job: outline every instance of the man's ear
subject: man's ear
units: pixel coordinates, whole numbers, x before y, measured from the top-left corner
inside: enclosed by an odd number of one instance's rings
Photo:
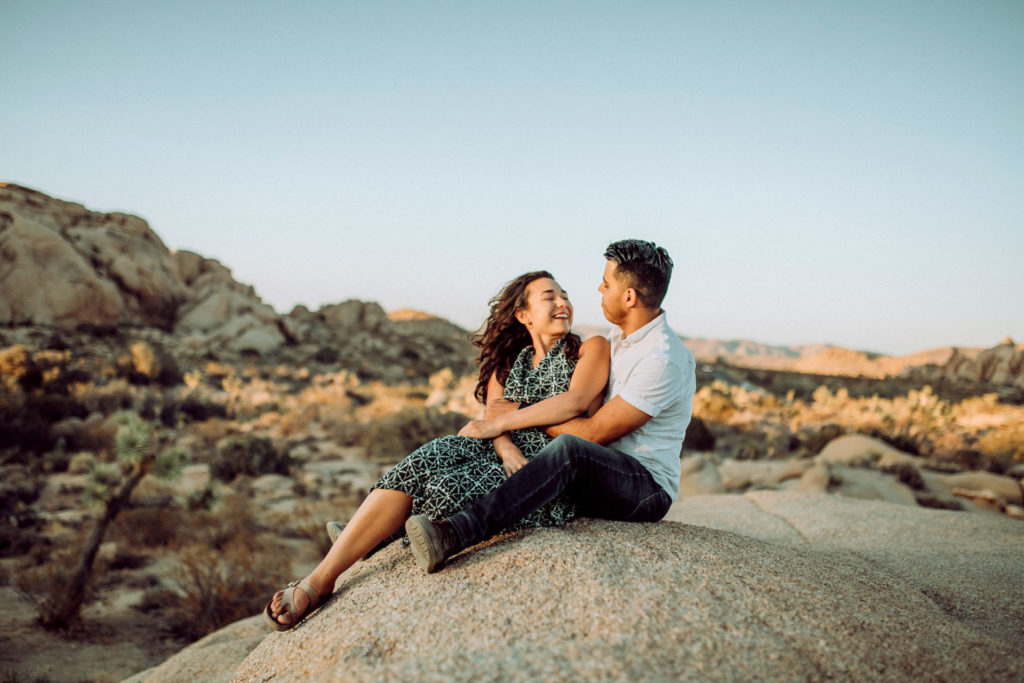
[[[633,288],[627,288],[624,292],[624,305],[630,308],[635,307],[639,302],[637,291]]]

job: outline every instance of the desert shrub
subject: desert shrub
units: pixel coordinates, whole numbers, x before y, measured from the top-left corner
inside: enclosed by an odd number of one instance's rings
[[[84,418],[90,413],[83,404],[74,398],[57,394],[43,394],[29,397],[26,401],[26,407],[37,412],[44,421],[52,423],[71,417]]]
[[[967,470],[989,470],[991,463],[991,458],[985,454],[975,449],[959,449],[946,458]]]
[[[115,571],[120,570],[133,570],[142,568],[150,564],[151,560],[149,556],[137,553],[118,547],[113,558],[112,557],[106,569]]]
[[[686,450],[709,451],[714,449],[715,445],[715,437],[709,429],[704,421],[697,417],[693,417],[685,432],[685,436],[682,448]]]
[[[77,557],[81,554],[83,544],[80,537],[76,542],[67,544],[49,555],[48,560],[40,564],[22,568],[14,579],[14,586],[18,593],[35,608],[38,622],[48,627],[67,628],[77,620],[77,614],[69,615],[66,608],[67,596],[67,588],[74,574]],[[83,603],[87,604],[95,599],[94,585],[90,580],[84,587]]]
[[[904,431],[893,432],[882,429],[875,428],[870,431],[869,435],[886,443],[901,451],[914,455],[921,455],[920,440],[914,436]]]
[[[170,630],[176,635],[191,641],[199,638],[237,620],[250,616],[260,610],[275,586],[283,585],[287,580],[280,562],[270,549],[261,544],[237,538],[222,548],[214,549],[198,544],[187,547],[179,555],[179,561],[172,575],[177,590],[164,590],[149,596],[146,601],[147,608],[159,608]]]
[[[915,501],[921,506],[930,508],[961,511],[965,508],[960,501],[954,498],[939,496],[927,490],[914,490]]]
[[[456,433],[467,421],[466,417],[458,413],[441,411],[435,408],[407,407],[394,414],[383,417],[366,424],[346,423],[335,425],[333,435],[341,445],[364,446],[369,458],[384,461],[397,461],[423,444],[437,437]]]
[[[180,412],[188,417],[190,420],[200,422],[205,421],[211,418],[223,418],[227,417],[227,407],[218,403],[204,401],[196,397],[189,395],[182,403],[180,407]]]
[[[339,352],[333,347],[322,347],[313,355],[313,360],[319,363],[328,364],[336,364],[339,360]]]
[[[80,402],[89,413],[98,412],[105,415],[109,415],[121,410],[128,410],[134,405],[135,393],[126,380],[122,379],[113,379],[105,384],[99,385],[92,383],[77,386],[74,393]]]
[[[214,511],[194,515],[189,526],[189,536],[178,557],[179,561],[172,575],[175,589],[161,589],[148,592],[140,609],[147,610],[158,609],[175,635],[194,640],[225,625],[251,615],[261,608],[275,586],[283,585],[287,579],[282,570],[286,564],[260,539],[258,522],[245,499],[236,496],[225,499]]]
[[[121,334],[118,326],[111,324],[99,324],[87,322],[83,322],[76,326],[76,331],[98,338],[114,339],[119,338]]]
[[[0,391],[0,449],[12,448],[22,453],[42,453],[50,450],[56,440],[51,436],[48,422],[35,410],[28,406],[23,395]],[[12,457],[8,461],[19,460]]]
[[[8,391],[30,391],[42,385],[42,373],[32,358],[28,348],[22,345],[14,345],[0,351],[0,377]]]
[[[925,490],[925,483],[917,467],[908,463],[895,463],[890,465],[880,468],[881,471],[893,475],[902,483],[916,490]]]
[[[48,338],[44,346],[45,350],[60,351],[66,351],[70,350],[71,346],[64,337],[57,333],[53,333]]]
[[[28,553],[34,548],[46,545],[45,538],[40,536],[33,522],[32,515],[23,514],[13,515],[0,525],[0,558],[15,557],[22,556]]]
[[[211,482],[206,485],[202,490],[194,491],[188,495],[186,506],[190,512],[205,511],[211,510],[217,501],[217,493]]]
[[[189,521],[180,510],[173,508],[147,508],[129,509],[122,513],[112,523],[107,537],[121,545],[138,548],[175,548],[188,533]]]
[[[834,423],[825,425],[808,436],[804,445],[810,454],[816,455],[820,453],[828,443],[844,434],[845,432],[844,428],[840,425]]]
[[[756,440],[745,440],[735,446],[731,456],[735,460],[757,460],[766,457],[768,453],[764,443]]]
[[[729,386],[719,381],[715,381],[711,384],[700,389],[694,397],[693,410],[694,415],[713,422],[726,422],[738,409]]]
[[[161,424],[166,427],[172,429],[177,427],[180,407],[177,401],[165,397],[158,413],[158,417]]]
[[[183,375],[174,357],[160,345],[140,340],[134,342],[129,346],[128,354],[118,359],[118,374],[135,385],[157,384],[165,386],[174,386],[182,383]]]
[[[975,445],[976,448],[1001,460],[1012,462],[1024,462],[1024,419],[1019,419],[1013,423],[1006,424],[999,428],[989,429],[980,435]]]
[[[241,474],[256,476],[272,473],[287,474],[294,460],[286,453],[278,452],[271,441],[265,437],[239,436],[230,438],[219,448],[210,466],[211,475],[223,481],[229,482]]]

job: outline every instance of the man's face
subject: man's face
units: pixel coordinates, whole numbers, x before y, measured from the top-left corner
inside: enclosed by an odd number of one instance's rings
[[[598,291],[602,294],[602,311],[607,320],[614,324],[620,324],[626,318],[626,310],[624,303],[627,288],[622,281],[617,272],[617,264],[608,259]]]

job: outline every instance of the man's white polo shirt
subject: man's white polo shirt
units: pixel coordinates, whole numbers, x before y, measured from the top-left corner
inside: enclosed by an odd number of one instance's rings
[[[694,358],[689,350],[669,327],[664,310],[658,317],[625,338],[617,326],[608,335],[611,346],[609,385],[606,402],[617,395],[631,405],[651,416],[650,420],[633,432],[607,445],[635,457],[649,470],[655,481],[665,489],[673,501],[677,498],[680,476],[680,453],[683,439],[692,414],[692,404],[696,387]]]

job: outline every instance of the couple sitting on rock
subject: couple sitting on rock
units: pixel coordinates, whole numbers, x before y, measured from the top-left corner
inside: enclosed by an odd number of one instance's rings
[[[279,631],[294,627],[333,591],[337,576],[360,559],[407,533],[415,559],[428,573],[438,570],[449,557],[500,532],[528,527],[561,525],[577,515],[651,523],[664,517],[677,494],[680,474],[679,455],[695,392],[694,358],[668,324],[661,307],[674,265],[665,249],[639,239],[611,243],[604,255],[607,261],[599,289],[605,318],[616,326],[607,338],[595,337],[583,342],[571,332],[572,308],[567,295],[547,271],[530,272],[509,282],[494,300],[484,330],[478,337],[480,373],[475,396],[486,404],[485,418],[468,424],[455,436],[441,437],[415,450],[381,478],[346,525],[328,524],[337,538],[327,555],[310,575],[275,594],[264,610],[267,621]]]

